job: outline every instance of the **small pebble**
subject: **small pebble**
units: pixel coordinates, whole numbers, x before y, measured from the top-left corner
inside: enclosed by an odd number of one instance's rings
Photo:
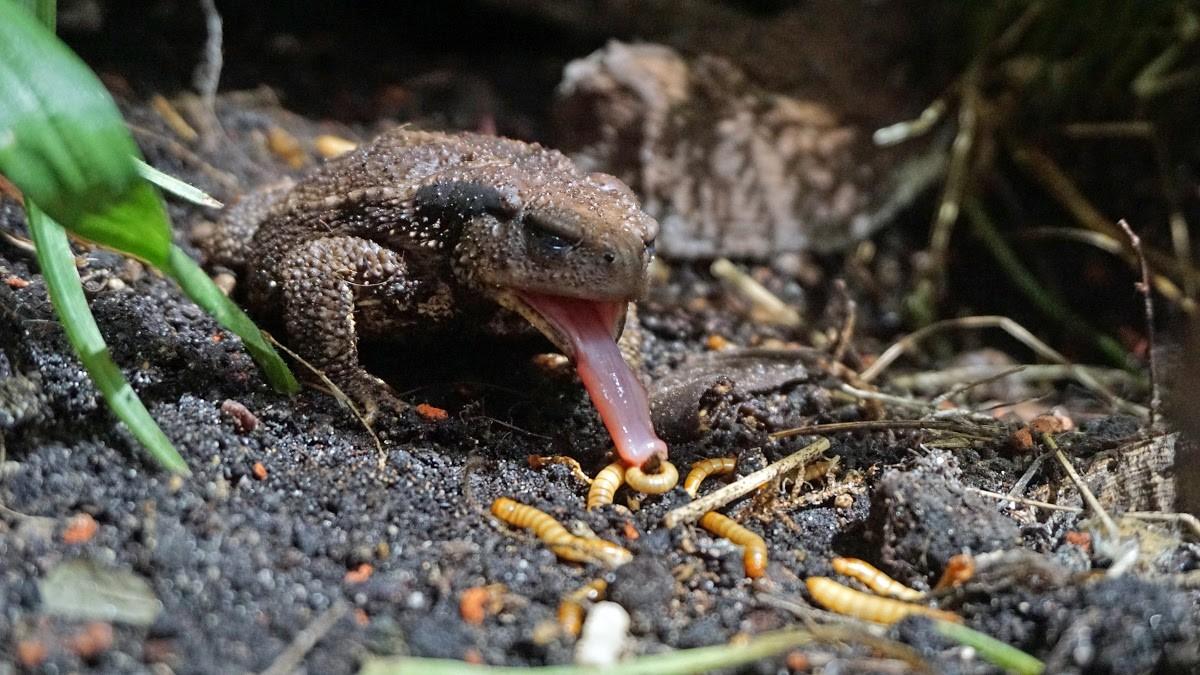
[[[603,601],[595,604],[589,612],[584,624],[581,637],[575,648],[575,662],[580,665],[606,667],[616,664],[626,642],[630,625],[630,616],[622,606],[612,602]]]

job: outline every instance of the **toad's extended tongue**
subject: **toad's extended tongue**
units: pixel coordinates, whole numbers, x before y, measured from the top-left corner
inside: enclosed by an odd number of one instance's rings
[[[523,294],[526,302],[556,327],[570,340],[578,373],[613,440],[620,456],[627,465],[640,466],[656,454],[665,459],[667,451],[666,444],[658,438],[652,426],[648,401],[644,388],[623,358],[612,335],[612,329],[626,303],[597,302],[556,296]]]

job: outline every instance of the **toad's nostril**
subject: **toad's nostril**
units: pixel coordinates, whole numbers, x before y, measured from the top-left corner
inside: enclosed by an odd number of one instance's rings
[[[615,253],[611,251],[608,251],[603,254],[604,259],[607,263],[611,264],[615,262],[617,257]]]

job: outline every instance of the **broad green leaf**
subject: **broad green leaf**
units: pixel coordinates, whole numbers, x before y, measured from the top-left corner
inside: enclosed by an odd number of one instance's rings
[[[170,471],[187,474],[187,465],[155,422],[112,359],[87,304],[65,231],[27,198],[26,205],[30,233],[35,245],[38,260],[54,309],[60,318],[68,340],[110,408],[126,425],[159,464]]]
[[[62,225],[85,238],[144,259],[158,267],[167,264],[171,240],[165,210],[155,190],[139,176],[135,163],[139,154],[112,99],[88,67],[30,13],[11,0],[0,0],[0,170],[31,200]]]

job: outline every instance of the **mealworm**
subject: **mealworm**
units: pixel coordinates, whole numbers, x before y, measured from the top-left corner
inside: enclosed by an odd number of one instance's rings
[[[603,598],[607,587],[607,582],[602,579],[596,579],[574,591],[562,599],[559,605],[557,614],[560,628],[563,633],[576,637],[580,634],[585,613],[585,608],[583,604],[586,601],[594,602]]]
[[[831,560],[833,569],[838,573],[852,578],[862,583],[877,594],[909,601],[919,600],[924,597],[924,593],[911,588],[891,578],[887,574],[861,559],[838,557]]]
[[[633,489],[646,494],[662,494],[671,490],[678,482],[679,477],[677,469],[670,461],[662,460],[657,473],[646,473],[639,467],[628,467],[625,471],[625,482]]]
[[[684,482],[684,490],[693,498],[697,496],[701,483],[711,475],[723,475],[733,472],[736,467],[736,457],[721,457],[702,460],[693,464]]]
[[[582,468],[577,460],[571,457],[560,455],[547,456],[531,454],[527,456],[527,461],[531,469],[539,470],[551,464],[560,464],[568,467],[572,474],[578,479],[586,484],[592,483],[592,478],[586,475]]]
[[[600,562],[611,567],[618,567],[632,559],[632,553],[617,544],[599,539],[585,539],[572,534],[551,516],[533,507],[521,504],[509,498],[501,497],[493,502],[491,510],[496,517],[512,525],[530,530],[553,552],[560,558],[578,562]]]
[[[602,506],[612,504],[615,493],[624,482],[626,471],[624,465],[618,460],[607,466],[599,472],[593,480],[588,492],[585,507],[589,510]]]
[[[973,576],[975,571],[975,564],[971,554],[958,554],[949,559],[941,577],[933,589],[940,590],[951,587],[959,586],[970,580]]]
[[[911,614],[919,614],[938,619],[959,623],[963,620],[955,614],[945,611],[895,599],[875,596],[855,590],[826,577],[809,577],[806,581],[806,585],[813,600],[834,612],[877,623],[892,624]]]
[[[744,547],[743,563],[746,575],[751,578],[758,578],[764,575],[768,562],[768,553],[766,544],[763,538],[729,518],[717,512],[708,512],[699,520],[699,524],[705,529],[712,533],[725,538]]]

